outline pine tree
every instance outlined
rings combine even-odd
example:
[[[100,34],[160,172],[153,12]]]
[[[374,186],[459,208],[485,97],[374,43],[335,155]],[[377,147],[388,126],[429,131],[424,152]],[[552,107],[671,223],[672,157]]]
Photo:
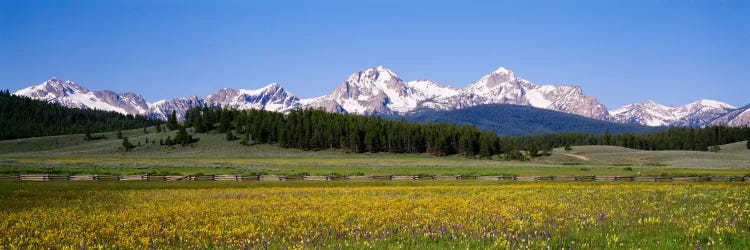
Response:
[[[92,140],[91,132],[91,128],[92,127],[88,126],[86,128],[85,140]]]
[[[167,129],[172,130],[174,130],[178,128],[178,124],[177,119],[176,112],[174,109],[171,114],[168,118],[167,124]]]
[[[549,143],[545,145],[543,149],[543,153],[541,153],[545,156],[550,156],[553,150],[552,144],[550,143]]]
[[[186,127],[192,127],[193,121],[193,114],[195,109],[199,107],[194,107],[184,111],[183,122],[183,124],[182,125]]]
[[[156,131],[157,133],[161,133],[162,132],[161,125],[161,121],[160,119],[156,119]]]
[[[219,131],[220,133],[231,130],[231,118],[229,114],[230,111],[228,110],[224,110],[220,115],[220,120]]]
[[[149,133],[147,127],[143,127],[143,132],[144,134],[148,134]]]
[[[122,145],[126,152],[130,151],[130,149],[134,146],[129,142],[127,137],[124,137],[122,143]]]
[[[123,139],[123,135],[121,130],[118,130],[116,136],[117,134],[117,138],[119,139]]]
[[[368,126],[367,130],[365,134],[364,141],[368,151],[371,153],[378,153],[380,148],[377,124],[373,124],[369,126]]]
[[[746,143],[747,150],[748,149],[750,149],[750,139],[748,139]]]
[[[572,149],[571,145],[568,143],[566,143],[564,147],[564,150],[567,151],[571,151]]]
[[[607,130],[605,130],[604,137],[604,145],[612,145],[611,142],[612,137],[611,133]]]
[[[519,151],[515,149],[511,150],[510,150],[506,156],[506,159],[509,160],[519,160],[523,161],[526,160],[526,157]]]
[[[496,154],[496,151],[494,143],[496,136],[494,133],[490,132],[482,132],[479,139],[480,140],[479,145],[479,156],[483,158],[487,158],[492,156],[492,155]]]
[[[537,148],[536,144],[532,144],[528,151],[531,158],[535,158],[540,156],[538,152],[539,152],[538,147]]]
[[[179,144],[183,146],[186,146],[192,143],[193,141],[192,137],[188,134],[185,128],[186,127],[180,126],[176,135],[173,141],[175,144]]]
[[[242,145],[248,146],[250,143],[250,137],[251,137],[249,132],[246,132],[243,136],[242,140],[240,142],[241,146]]]
[[[204,130],[203,123],[203,118],[198,108],[195,109],[193,109],[192,118],[192,126],[194,130],[194,132],[199,133],[203,133],[208,131]]]
[[[236,137],[232,132],[231,130],[226,130],[225,135],[225,139],[228,141],[232,141],[236,139]]]

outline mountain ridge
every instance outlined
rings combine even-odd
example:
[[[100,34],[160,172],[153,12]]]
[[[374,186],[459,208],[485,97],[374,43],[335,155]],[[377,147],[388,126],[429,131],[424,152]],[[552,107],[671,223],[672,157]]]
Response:
[[[261,109],[285,113],[296,108],[315,108],[334,112],[370,115],[403,115],[426,110],[448,111],[481,105],[508,104],[535,107],[606,121],[654,126],[669,126],[698,127],[721,124],[736,126],[750,125],[750,114],[732,113],[736,108],[725,103],[706,99],[677,107],[665,106],[652,101],[627,105],[610,111],[594,97],[585,95],[580,86],[550,85],[539,85],[517,76],[512,70],[501,67],[462,88],[458,88],[423,79],[405,82],[395,72],[384,66],[376,66],[352,74],[327,95],[311,98],[299,98],[275,82],[258,89],[242,89],[222,88],[202,98],[195,96],[162,100],[151,103],[146,102],[139,93],[117,93],[107,90],[93,92],[72,81],[62,81],[54,77],[40,84],[19,90],[14,93],[70,107],[96,109],[149,116],[164,119],[174,110],[181,119],[185,110],[194,106],[210,105],[244,109]]]
[[[708,125],[719,125],[712,122],[738,108],[731,105],[717,101],[704,99],[680,106],[668,106],[657,103],[652,100],[648,100],[642,103],[629,104],[610,112],[613,121],[621,123],[636,124],[654,126],[702,127]]]

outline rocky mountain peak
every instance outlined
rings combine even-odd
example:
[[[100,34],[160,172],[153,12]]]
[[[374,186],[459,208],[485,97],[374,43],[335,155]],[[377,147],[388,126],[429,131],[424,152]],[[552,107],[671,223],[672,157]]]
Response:
[[[283,89],[279,83],[274,82],[269,84],[262,88],[265,89],[275,89],[273,90],[279,89]]]
[[[669,110],[675,108],[673,107],[672,107],[660,104],[650,99],[644,102],[640,105],[646,108],[652,109]]]
[[[227,107],[241,109],[261,109],[282,112],[287,112],[292,109],[299,107],[299,99],[295,96],[288,92],[278,83],[272,83],[259,89],[254,90],[225,88],[217,91],[206,96],[202,101],[207,105]],[[169,108],[162,108],[166,110]]]
[[[506,67],[499,67],[490,74],[501,75],[507,75],[515,77],[515,75],[513,71],[505,68]]]
[[[666,107],[667,106],[658,103],[653,100],[649,99],[647,100],[642,103],[643,105],[654,106],[662,106]]]
[[[396,82],[403,82],[393,71],[389,69],[384,66],[378,66],[354,73],[346,80],[346,83],[350,83],[354,84],[361,83],[368,84],[366,83],[381,82],[385,83]]]
[[[521,94],[519,90],[521,86],[521,81],[515,76],[514,72],[503,67],[499,67],[499,68],[484,76],[480,79],[468,86],[467,89],[471,92],[487,93],[492,92],[495,94],[500,94],[505,95],[512,94],[517,95]]]
[[[269,94],[273,95],[277,95],[289,93],[279,84],[274,82],[275,83],[271,83],[258,90],[260,92]]]
[[[53,76],[48,80],[37,85],[28,87],[17,91],[16,94],[30,97],[38,99],[51,100],[56,98],[60,98],[77,93],[87,93],[91,91],[71,81],[62,81],[57,78]]]

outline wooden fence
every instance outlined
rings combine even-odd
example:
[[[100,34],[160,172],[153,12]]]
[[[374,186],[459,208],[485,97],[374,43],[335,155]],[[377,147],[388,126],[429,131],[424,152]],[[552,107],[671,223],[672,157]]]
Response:
[[[294,176],[272,175],[241,175],[237,174],[176,176],[168,175],[66,175],[41,174],[23,174],[19,175],[0,175],[0,181],[292,181],[296,180],[305,181],[332,181],[381,180],[404,181],[434,180],[447,181],[469,180],[486,181],[533,181],[562,182],[592,182],[597,181],[620,182],[750,182],[750,177],[721,176],[717,177],[669,177],[659,176],[655,177],[637,176],[460,176],[442,176],[434,175],[430,176],[394,175],[368,176]]]

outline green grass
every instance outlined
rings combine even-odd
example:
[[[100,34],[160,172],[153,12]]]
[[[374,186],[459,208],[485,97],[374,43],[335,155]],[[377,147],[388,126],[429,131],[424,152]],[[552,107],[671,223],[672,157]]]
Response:
[[[576,146],[570,151],[555,149],[552,155],[528,161],[512,161],[466,158],[458,156],[440,157],[417,154],[392,154],[388,153],[366,154],[348,153],[342,150],[307,151],[292,149],[282,149],[275,145],[240,146],[238,141],[226,142],[223,134],[197,134],[199,141],[192,146],[160,146],[158,140],[174,136],[174,132],[155,133],[155,129],[151,127],[145,135],[141,129],[122,131],[134,145],[141,141],[142,146],[126,152],[120,148],[121,142],[114,132],[93,134],[101,140],[85,141],[82,135],[68,135],[0,141],[0,175],[25,173],[74,174],[165,174],[176,175],[203,174],[228,174],[331,175],[434,175],[517,175],[521,176],[544,175],[632,175],[650,176],[667,175],[681,176],[687,174],[722,176],[744,176],[750,174],[750,151],[744,147],[744,142],[722,145],[719,153],[685,151],[642,151],[610,146]],[[584,157],[589,160],[584,160],[569,155]]]

